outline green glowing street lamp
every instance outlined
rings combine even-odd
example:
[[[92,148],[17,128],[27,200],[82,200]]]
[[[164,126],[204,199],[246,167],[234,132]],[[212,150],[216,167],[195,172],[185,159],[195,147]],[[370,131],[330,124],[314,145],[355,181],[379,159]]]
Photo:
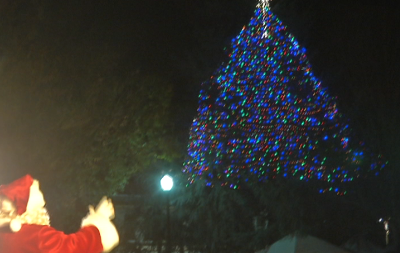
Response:
[[[166,244],[165,253],[171,253],[170,236],[170,208],[169,191],[172,189],[173,185],[173,179],[172,177],[168,175],[164,175],[160,182],[161,186],[161,187],[165,193],[166,191],[167,205],[167,215],[166,234]]]

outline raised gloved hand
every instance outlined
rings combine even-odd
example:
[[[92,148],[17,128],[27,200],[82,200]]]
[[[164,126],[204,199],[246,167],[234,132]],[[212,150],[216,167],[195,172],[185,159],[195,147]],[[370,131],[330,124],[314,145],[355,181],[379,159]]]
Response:
[[[82,221],[81,227],[89,226],[91,225],[96,227],[99,231],[101,238],[104,252],[109,252],[119,244],[119,236],[117,231],[114,225],[110,220],[114,218],[115,214],[113,205],[111,201],[107,197],[103,197],[95,209],[93,206],[89,206],[89,213]]]
[[[115,218],[115,214],[114,207],[112,201],[105,196],[100,200],[100,201],[98,205],[96,206],[95,213],[104,217],[106,217],[110,220],[114,219]],[[90,206],[89,205],[89,209],[94,207]]]

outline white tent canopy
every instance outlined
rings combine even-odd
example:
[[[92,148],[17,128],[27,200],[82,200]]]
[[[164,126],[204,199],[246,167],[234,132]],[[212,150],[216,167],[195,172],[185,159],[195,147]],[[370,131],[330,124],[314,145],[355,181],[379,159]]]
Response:
[[[297,236],[287,236],[278,241],[271,245],[271,246],[267,252],[270,253],[351,253],[346,250],[334,245],[330,243],[315,237],[307,235],[308,236],[301,236],[295,235]]]

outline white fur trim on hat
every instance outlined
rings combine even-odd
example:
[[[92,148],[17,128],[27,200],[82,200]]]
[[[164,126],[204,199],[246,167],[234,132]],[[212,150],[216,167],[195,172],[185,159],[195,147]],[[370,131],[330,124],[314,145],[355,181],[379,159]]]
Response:
[[[10,226],[11,231],[16,232],[17,232],[21,229],[22,225],[20,221],[16,219],[13,219],[12,221],[11,219]]]

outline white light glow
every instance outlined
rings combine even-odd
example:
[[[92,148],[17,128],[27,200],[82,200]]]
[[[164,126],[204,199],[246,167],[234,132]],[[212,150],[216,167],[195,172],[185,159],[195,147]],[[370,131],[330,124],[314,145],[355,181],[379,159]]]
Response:
[[[170,175],[166,175],[161,179],[160,183],[163,190],[164,191],[170,191],[172,189],[173,185],[173,181],[172,177],[168,176]]]

